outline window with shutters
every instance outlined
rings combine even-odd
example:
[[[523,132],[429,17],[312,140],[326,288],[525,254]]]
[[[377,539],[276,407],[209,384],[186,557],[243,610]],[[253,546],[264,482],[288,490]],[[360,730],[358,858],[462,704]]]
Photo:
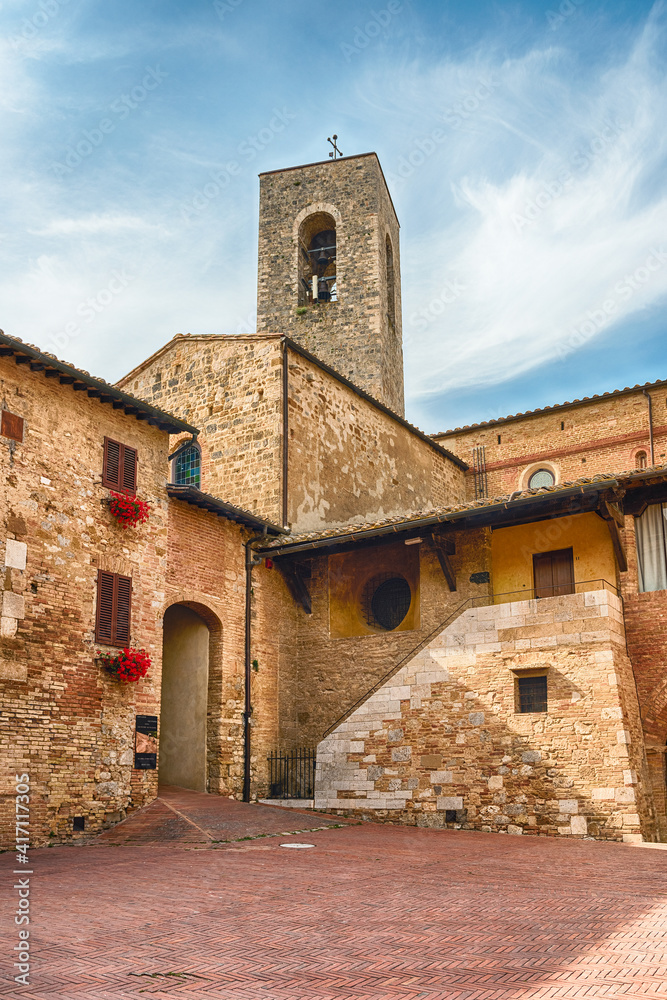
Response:
[[[97,584],[96,642],[124,647],[130,643],[132,581],[130,577],[99,570]]]
[[[109,438],[105,437],[104,442],[104,453],[102,483],[105,487],[132,495],[136,494],[137,476],[137,450]]]

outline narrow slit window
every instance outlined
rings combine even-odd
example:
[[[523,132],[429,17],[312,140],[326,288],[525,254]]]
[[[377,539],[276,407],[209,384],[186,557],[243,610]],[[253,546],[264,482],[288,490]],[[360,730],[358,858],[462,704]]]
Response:
[[[389,236],[387,234],[386,241],[386,273],[387,295],[387,315],[390,332],[395,330],[395,280],[393,250]]]

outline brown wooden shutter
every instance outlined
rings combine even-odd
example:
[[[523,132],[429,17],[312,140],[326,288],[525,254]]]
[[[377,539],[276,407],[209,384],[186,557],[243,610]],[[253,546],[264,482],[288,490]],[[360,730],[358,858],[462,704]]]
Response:
[[[98,575],[96,626],[96,641],[111,645],[128,645],[130,641],[131,615],[131,602],[132,582],[131,578],[99,570]]]
[[[99,570],[97,584],[96,637],[97,642],[112,644],[114,631],[114,606],[115,574]]]
[[[24,419],[20,416],[14,414],[7,410],[2,410],[0,433],[3,436],[22,443],[24,434]]]
[[[121,486],[126,492],[136,494],[137,474],[137,451],[125,445],[122,449],[122,467]]]
[[[540,598],[553,596],[553,582],[551,553],[541,553],[533,555],[535,597]]]
[[[116,576],[116,609],[115,632],[114,640],[117,645],[125,645],[129,644],[130,638],[131,616],[131,601],[132,581],[130,577]]]
[[[573,549],[569,548],[550,552],[535,554],[533,560],[535,595],[540,598],[570,594],[575,592],[573,558]]]
[[[554,595],[557,596],[575,593],[574,581],[573,549],[569,548],[553,552],[552,557],[553,573]]]
[[[121,486],[121,453],[123,446],[117,442],[105,437],[104,442],[104,456],[102,482],[104,486],[114,489],[119,489]]]

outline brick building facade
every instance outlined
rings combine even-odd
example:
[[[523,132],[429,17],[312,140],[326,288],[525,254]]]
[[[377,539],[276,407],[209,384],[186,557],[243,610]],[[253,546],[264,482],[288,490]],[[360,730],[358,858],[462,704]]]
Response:
[[[33,842],[77,838],[115,822],[156,796],[158,781],[250,799],[281,794],[267,758],[317,748],[314,807],[381,820],[558,836],[667,840],[664,749],[667,741],[667,551],[662,504],[667,502],[667,382],[617,392],[428,437],[403,418],[398,225],[377,158],[374,154],[265,174],[261,177],[258,334],[238,336],[177,336],[113,387],[6,335],[1,335],[4,587],[0,649],[0,731],[3,740],[2,843],[12,842],[13,774],[31,774]],[[99,662],[98,651],[117,654],[122,646],[146,649],[151,668],[137,683],[122,683]],[[152,505],[148,522],[124,530],[113,518],[108,503],[112,483]]]

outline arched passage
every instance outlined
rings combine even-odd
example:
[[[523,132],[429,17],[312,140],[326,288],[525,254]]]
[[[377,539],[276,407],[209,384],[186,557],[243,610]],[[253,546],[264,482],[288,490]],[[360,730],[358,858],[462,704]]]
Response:
[[[207,757],[207,719],[209,656],[209,627],[201,616],[191,608],[178,603],[168,608],[164,615],[162,683],[159,750],[159,782],[202,791],[207,789],[206,761]]]

